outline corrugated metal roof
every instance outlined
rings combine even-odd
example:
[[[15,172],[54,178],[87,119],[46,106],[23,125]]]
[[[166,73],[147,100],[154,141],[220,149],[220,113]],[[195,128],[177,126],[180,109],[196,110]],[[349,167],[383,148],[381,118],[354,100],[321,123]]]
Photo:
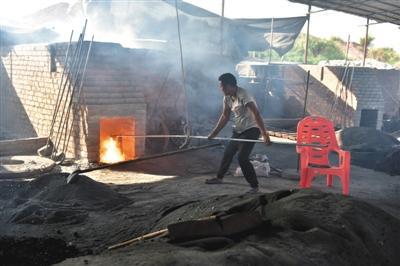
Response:
[[[351,14],[363,17],[369,18],[378,22],[386,22],[395,24],[400,25],[400,0],[288,0],[292,2],[307,4],[325,9],[340,11]]]

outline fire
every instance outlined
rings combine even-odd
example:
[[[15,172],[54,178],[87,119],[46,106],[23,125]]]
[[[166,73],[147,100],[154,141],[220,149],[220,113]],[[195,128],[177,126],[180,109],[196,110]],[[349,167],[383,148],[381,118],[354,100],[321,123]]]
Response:
[[[124,155],[119,147],[117,142],[111,137],[109,137],[109,138],[101,142],[101,149],[102,151],[100,157],[100,162],[105,163],[115,163],[126,160],[125,159],[125,155]]]

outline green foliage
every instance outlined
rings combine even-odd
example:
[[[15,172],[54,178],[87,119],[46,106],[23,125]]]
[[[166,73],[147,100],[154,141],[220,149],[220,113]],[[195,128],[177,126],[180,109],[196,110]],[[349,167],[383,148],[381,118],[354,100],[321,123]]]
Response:
[[[340,38],[322,39],[317,37],[311,36],[309,38],[309,42],[308,63],[313,64],[318,64],[319,61],[324,60],[344,59],[345,56],[340,47],[339,43],[343,42]],[[286,54],[285,54],[281,59],[276,52],[272,52],[272,61],[282,60],[285,61],[302,63],[304,59],[304,54],[306,38],[302,34],[296,41],[293,48]],[[264,59],[269,59],[269,50],[261,52],[250,52],[250,56],[255,55],[255,58]]]
[[[346,42],[338,37],[332,37],[328,39],[319,38],[314,36],[309,36],[308,64],[317,64],[321,61],[326,60],[341,60],[345,59],[346,46]],[[304,54],[306,39],[305,34],[301,34],[297,39],[292,49],[281,58],[276,52],[272,51],[271,61],[282,61],[300,63],[304,63]],[[400,66],[400,56],[393,48],[370,48],[368,54],[368,58],[373,58],[379,61],[391,64],[395,66]],[[249,52],[249,56],[254,58],[268,61],[270,54],[269,50],[259,52]],[[370,45],[374,39],[373,35],[368,37],[368,45]],[[360,47],[362,50],[364,39],[366,38],[361,38],[360,41],[361,42]],[[352,58],[351,53],[348,57]],[[354,59],[363,59],[361,58],[353,58]]]
[[[379,61],[387,63],[394,65],[400,61],[400,55],[392,48],[371,48],[373,49],[369,49],[369,57],[371,57]]]
[[[367,47],[370,47],[372,43],[375,39],[376,38],[370,35],[368,37],[367,43]],[[361,47],[363,48],[365,44],[365,37],[361,37],[359,41]]]

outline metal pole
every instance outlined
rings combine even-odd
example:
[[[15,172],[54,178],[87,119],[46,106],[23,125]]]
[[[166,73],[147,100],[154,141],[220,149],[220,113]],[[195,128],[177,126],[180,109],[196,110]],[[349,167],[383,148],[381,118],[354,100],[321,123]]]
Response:
[[[365,66],[365,63],[368,51],[368,40],[369,24],[369,18],[367,18],[366,31],[364,45],[363,63],[363,66]]]
[[[307,75],[306,82],[306,86],[305,97],[304,102],[303,117],[303,119],[306,115],[307,101],[308,97],[309,85],[310,74],[310,70],[308,70]]]
[[[274,24],[274,18],[271,19],[271,24],[270,39],[269,57],[269,63],[271,62],[272,54],[273,42]]]
[[[309,38],[309,33],[310,23],[311,7],[312,7],[311,4],[309,4],[307,16],[307,26],[306,39],[304,55],[304,63],[307,64],[308,62],[308,54]]]
[[[350,35],[349,33],[347,43],[346,53],[345,62],[345,66],[347,64],[349,51],[350,41]]]
[[[66,53],[65,61],[64,66],[61,77],[60,85],[58,89],[57,97],[54,108],[53,113],[52,121],[51,123],[49,135],[45,146],[49,146],[49,144],[54,132],[54,126],[56,122],[57,114],[61,105],[63,96],[64,94],[65,86],[63,86],[64,81],[64,77],[68,70],[69,65],[68,64],[69,62],[70,50],[72,42],[72,39],[74,31],[72,29],[71,33],[68,46]]]
[[[180,21],[178,8],[178,4],[177,0],[175,0],[176,19],[177,21],[177,30],[179,42],[180,56],[181,73],[182,79],[182,84],[184,93],[185,101],[185,106],[186,110],[185,114],[186,124],[187,129],[190,133],[190,130],[189,111],[188,96],[185,78],[184,64],[182,43],[181,34]]]
[[[185,153],[188,152],[193,151],[210,148],[214,147],[221,146],[221,143],[216,143],[214,144],[204,145],[202,146],[192,147],[185,149],[173,151],[168,152],[159,154],[152,155],[141,157],[135,159],[124,161],[118,162],[116,163],[103,165],[96,167],[84,169],[80,169],[76,170],[70,174],[67,178],[67,183],[70,184],[76,182],[79,177],[79,174],[86,173],[98,170],[106,169],[111,167],[120,166],[135,162],[138,162],[151,159],[155,159],[168,156]]]
[[[224,18],[225,1],[226,0],[222,0],[222,7],[221,14],[220,35],[220,55],[223,55],[223,34]]]
[[[127,137],[134,138],[167,138],[165,137],[172,138],[178,138],[199,139],[210,140],[208,136],[202,136],[180,135],[113,135],[110,137],[121,138]],[[230,141],[246,142],[255,143],[264,143],[264,139],[242,139],[238,138],[220,137],[215,137],[211,139],[211,140]],[[295,144],[296,146],[313,147],[319,148],[326,147],[326,145],[315,144],[303,143],[287,142],[274,140],[280,138],[275,138],[271,136],[273,143],[278,144],[285,144],[290,145]]]
[[[92,38],[88,48],[82,74],[81,75],[80,82],[77,94],[77,100],[76,100],[78,107],[80,103],[80,99],[85,78],[87,66],[91,52],[93,42],[94,38],[94,35],[92,35]],[[74,122],[73,124],[75,114],[72,114],[73,117],[72,120],[69,130],[67,128],[68,133],[68,137],[66,138],[66,142],[64,142],[63,149],[63,151],[64,155],[67,151],[68,146],[72,131],[74,124]]]

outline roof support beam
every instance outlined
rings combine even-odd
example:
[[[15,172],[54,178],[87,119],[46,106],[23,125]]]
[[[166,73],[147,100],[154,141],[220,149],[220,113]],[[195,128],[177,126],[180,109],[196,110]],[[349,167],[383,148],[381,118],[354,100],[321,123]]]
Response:
[[[222,0],[221,14],[220,29],[220,55],[223,55],[223,40],[224,42],[223,34],[224,18],[225,4],[225,0]]]
[[[363,62],[363,66],[365,66],[365,63],[368,51],[368,41],[369,33],[368,35],[369,31],[369,18],[367,18],[366,31],[364,43],[364,47]]]
[[[400,25],[400,12],[399,14],[400,2],[397,0],[289,0],[289,1],[308,5],[310,4],[320,8],[333,10],[368,18],[371,20],[375,20],[379,22],[385,22]]]
[[[308,7],[307,20],[307,26],[306,39],[304,55],[304,64],[307,64],[308,62],[308,53],[309,37],[310,22],[311,10],[312,7],[311,2]]]

